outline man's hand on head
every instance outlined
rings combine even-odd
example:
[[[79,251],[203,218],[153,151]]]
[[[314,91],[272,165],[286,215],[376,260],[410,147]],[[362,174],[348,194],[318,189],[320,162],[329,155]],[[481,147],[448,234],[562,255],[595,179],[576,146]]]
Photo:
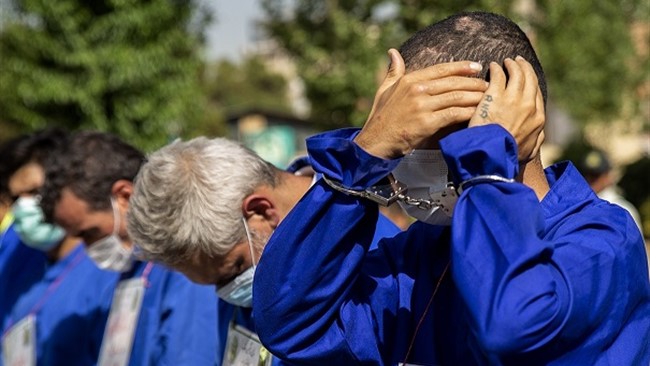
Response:
[[[495,62],[490,63],[490,85],[486,91],[483,98],[470,121],[469,127],[484,125],[494,123],[501,125],[512,134],[518,145],[518,160],[523,163],[530,161],[537,155],[544,138],[543,128],[545,121],[545,115],[543,97],[539,88],[537,76],[531,65],[521,57],[517,57],[516,60],[506,59],[504,63],[509,75],[508,81],[502,68]]]
[[[367,152],[375,156],[387,159],[398,158],[408,153],[444,127],[469,120],[476,111],[476,107],[483,97],[488,85],[484,80],[471,77],[481,71],[481,65],[473,62],[463,61],[435,65],[406,74],[404,61],[397,50],[391,49],[389,52],[391,63],[387,76],[377,91],[371,112],[362,130],[355,139],[356,143]]]

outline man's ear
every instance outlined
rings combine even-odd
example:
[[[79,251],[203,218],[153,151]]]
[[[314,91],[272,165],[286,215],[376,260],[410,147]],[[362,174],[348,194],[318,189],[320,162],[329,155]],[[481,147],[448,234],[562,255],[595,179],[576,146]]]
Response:
[[[111,189],[111,193],[114,198],[115,196],[115,201],[120,210],[125,212],[128,208],[129,200],[133,192],[133,183],[128,180],[122,179],[113,183]]]
[[[277,208],[273,201],[268,196],[258,193],[254,193],[244,198],[242,205],[242,210],[246,219],[253,217],[265,221],[273,230],[278,225],[280,220]]]

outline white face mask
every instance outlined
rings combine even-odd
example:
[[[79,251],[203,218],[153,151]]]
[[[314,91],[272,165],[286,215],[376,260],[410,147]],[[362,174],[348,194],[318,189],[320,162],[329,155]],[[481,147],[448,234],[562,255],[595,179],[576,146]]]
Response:
[[[256,267],[251,236],[245,217],[243,221],[247,239],[251,255],[252,266],[240,274],[223,287],[217,288],[217,295],[223,300],[233,305],[243,307],[252,307],[252,292],[253,280]]]
[[[128,249],[123,246],[118,234],[119,230],[120,218],[119,210],[115,206],[113,198],[111,198],[111,203],[114,215],[114,229],[112,234],[101,239],[92,244],[86,249],[88,255],[100,269],[110,270],[120,272],[125,272],[131,269],[133,263],[132,248]]]
[[[449,197],[448,186],[448,169],[440,150],[415,150],[403,158],[392,173],[396,180],[403,183],[408,187],[407,196],[411,198],[437,202],[444,201]],[[440,206],[434,205],[427,209],[407,204],[400,200],[399,204],[409,215],[420,221],[435,225],[451,225],[451,213],[453,213],[453,203],[446,202],[444,209]]]

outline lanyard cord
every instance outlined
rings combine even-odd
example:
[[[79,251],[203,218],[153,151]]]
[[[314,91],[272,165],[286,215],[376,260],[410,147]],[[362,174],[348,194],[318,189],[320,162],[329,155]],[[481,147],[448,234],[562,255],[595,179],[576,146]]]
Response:
[[[416,337],[421,325],[422,325],[423,321],[427,314],[437,292],[450,266],[450,260],[447,264],[438,280],[433,292],[425,309],[417,325],[407,351],[406,355],[402,364],[406,364],[410,355],[415,342]]]
[[[84,251],[80,251],[66,267],[64,270],[48,287],[45,293],[41,298],[32,308],[29,313],[34,314],[38,312],[44,304],[49,298],[56,290],[70,271],[80,262],[83,257]]]
[[[84,251],[79,251],[79,252],[56,278],[47,288],[43,296],[37,301],[33,307],[29,310],[28,315],[32,315],[38,313],[42,307],[45,303],[58,288],[63,281],[63,280],[72,269],[77,266],[83,257]],[[6,328],[7,331],[10,330],[14,323],[13,319],[9,319],[9,322]]]
[[[149,261],[146,265],[141,276],[141,277],[144,281],[145,287],[149,287],[150,283],[148,280],[148,277],[153,268],[153,262]]]

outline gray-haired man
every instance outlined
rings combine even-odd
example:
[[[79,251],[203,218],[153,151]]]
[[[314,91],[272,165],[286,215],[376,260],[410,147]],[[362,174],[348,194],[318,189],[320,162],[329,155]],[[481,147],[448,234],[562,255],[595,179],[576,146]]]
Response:
[[[251,313],[253,273],[266,243],[278,225],[314,182],[313,177],[280,170],[237,142],[222,138],[211,139],[200,137],[187,141],[177,141],[151,154],[139,172],[131,198],[127,218],[128,232],[138,246],[143,257],[166,265],[183,273],[194,282],[215,285],[220,298],[218,323],[221,353],[225,352],[224,365],[247,357],[244,352],[237,352],[237,347],[249,347],[255,328]],[[396,234],[400,230],[386,218],[379,215],[375,240]],[[266,355],[259,343],[254,358],[244,360],[255,364]],[[279,364],[279,360],[270,361],[270,356],[264,364]]]

